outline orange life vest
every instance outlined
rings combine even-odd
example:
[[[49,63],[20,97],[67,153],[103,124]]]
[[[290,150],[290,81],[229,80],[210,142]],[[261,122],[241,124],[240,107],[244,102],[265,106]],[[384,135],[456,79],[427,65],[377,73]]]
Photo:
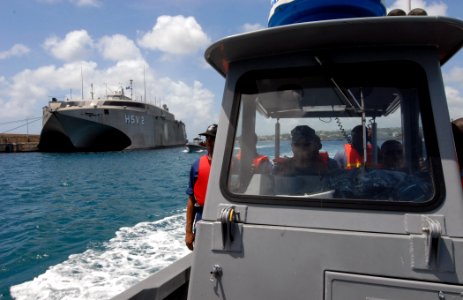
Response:
[[[254,157],[253,164],[256,169],[259,169],[260,165],[265,162],[269,162],[269,160],[267,156],[263,155],[258,155],[255,159]]]
[[[353,148],[351,144],[345,144],[346,161],[347,161],[346,165],[346,169],[360,168],[363,164],[363,155],[360,155],[355,148]],[[369,143],[367,146],[367,167],[372,161],[372,147]]]
[[[263,155],[259,155],[253,159],[253,166],[257,169],[259,168],[261,164],[265,162],[269,162],[269,160],[267,156]],[[238,161],[241,160],[241,149],[236,156],[236,157]]]
[[[208,155],[205,155],[200,158],[198,170],[198,176],[193,189],[196,202],[196,203],[202,207],[204,206],[206,195],[208,181],[210,172],[211,162],[208,157]]]
[[[284,157],[278,157],[273,160],[275,164],[277,167],[276,175],[285,174],[287,174],[288,170],[292,168],[292,158]],[[322,164],[321,166],[325,171],[328,167],[329,161],[329,156],[327,152],[319,152],[318,155],[318,160],[323,163]]]
[[[326,165],[328,164],[329,158],[328,153],[326,152],[319,152],[319,157],[322,162]]]

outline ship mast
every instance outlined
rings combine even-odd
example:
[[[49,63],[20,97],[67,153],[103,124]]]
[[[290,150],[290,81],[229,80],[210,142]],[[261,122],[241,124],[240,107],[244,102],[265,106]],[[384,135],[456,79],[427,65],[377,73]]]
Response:
[[[146,70],[144,65],[144,101],[146,104]]]
[[[82,101],[84,98],[84,94],[83,79],[83,74],[82,65],[81,67],[81,97]]]

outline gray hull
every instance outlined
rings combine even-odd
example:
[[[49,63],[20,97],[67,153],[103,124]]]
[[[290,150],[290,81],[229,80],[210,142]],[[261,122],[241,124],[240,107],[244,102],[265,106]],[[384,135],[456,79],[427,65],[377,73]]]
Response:
[[[83,101],[78,106],[74,105],[79,102],[50,102],[49,106],[44,108],[43,117],[43,125],[39,147],[40,151],[116,151],[126,149],[142,149],[179,146],[184,145],[186,141],[186,136],[184,123],[176,120],[172,114],[162,109],[152,105],[130,101],[102,101],[97,102]]]

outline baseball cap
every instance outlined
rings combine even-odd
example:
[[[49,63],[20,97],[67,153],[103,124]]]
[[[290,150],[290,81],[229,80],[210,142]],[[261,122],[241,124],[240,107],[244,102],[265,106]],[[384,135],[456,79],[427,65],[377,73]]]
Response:
[[[315,130],[310,127],[306,125],[298,125],[292,130],[291,131],[292,143],[295,144],[305,144],[314,143],[318,146],[319,150],[321,147],[320,138],[316,135]]]
[[[206,131],[202,133],[198,134],[201,135],[206,136],[210,136],[215,137],[217,132],[217,129],[218,125],[216,124],[212,124],[208,126]]]
[[[316,139],[316,135],[314,130],[308,126],[306,125],[298,125],[300,126],[296,126],[291,132],[292,142],[295,143],[309,143]]]

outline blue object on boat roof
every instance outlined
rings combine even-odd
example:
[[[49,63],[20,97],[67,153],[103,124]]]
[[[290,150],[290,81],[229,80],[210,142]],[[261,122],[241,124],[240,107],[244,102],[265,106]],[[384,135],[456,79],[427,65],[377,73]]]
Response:
[[[382,16],[386,15],[386,8],[383,0],[271,0],[272,7],[268,22],[268,27],[271,27],[290,24],[314,21],[347,18]]]

